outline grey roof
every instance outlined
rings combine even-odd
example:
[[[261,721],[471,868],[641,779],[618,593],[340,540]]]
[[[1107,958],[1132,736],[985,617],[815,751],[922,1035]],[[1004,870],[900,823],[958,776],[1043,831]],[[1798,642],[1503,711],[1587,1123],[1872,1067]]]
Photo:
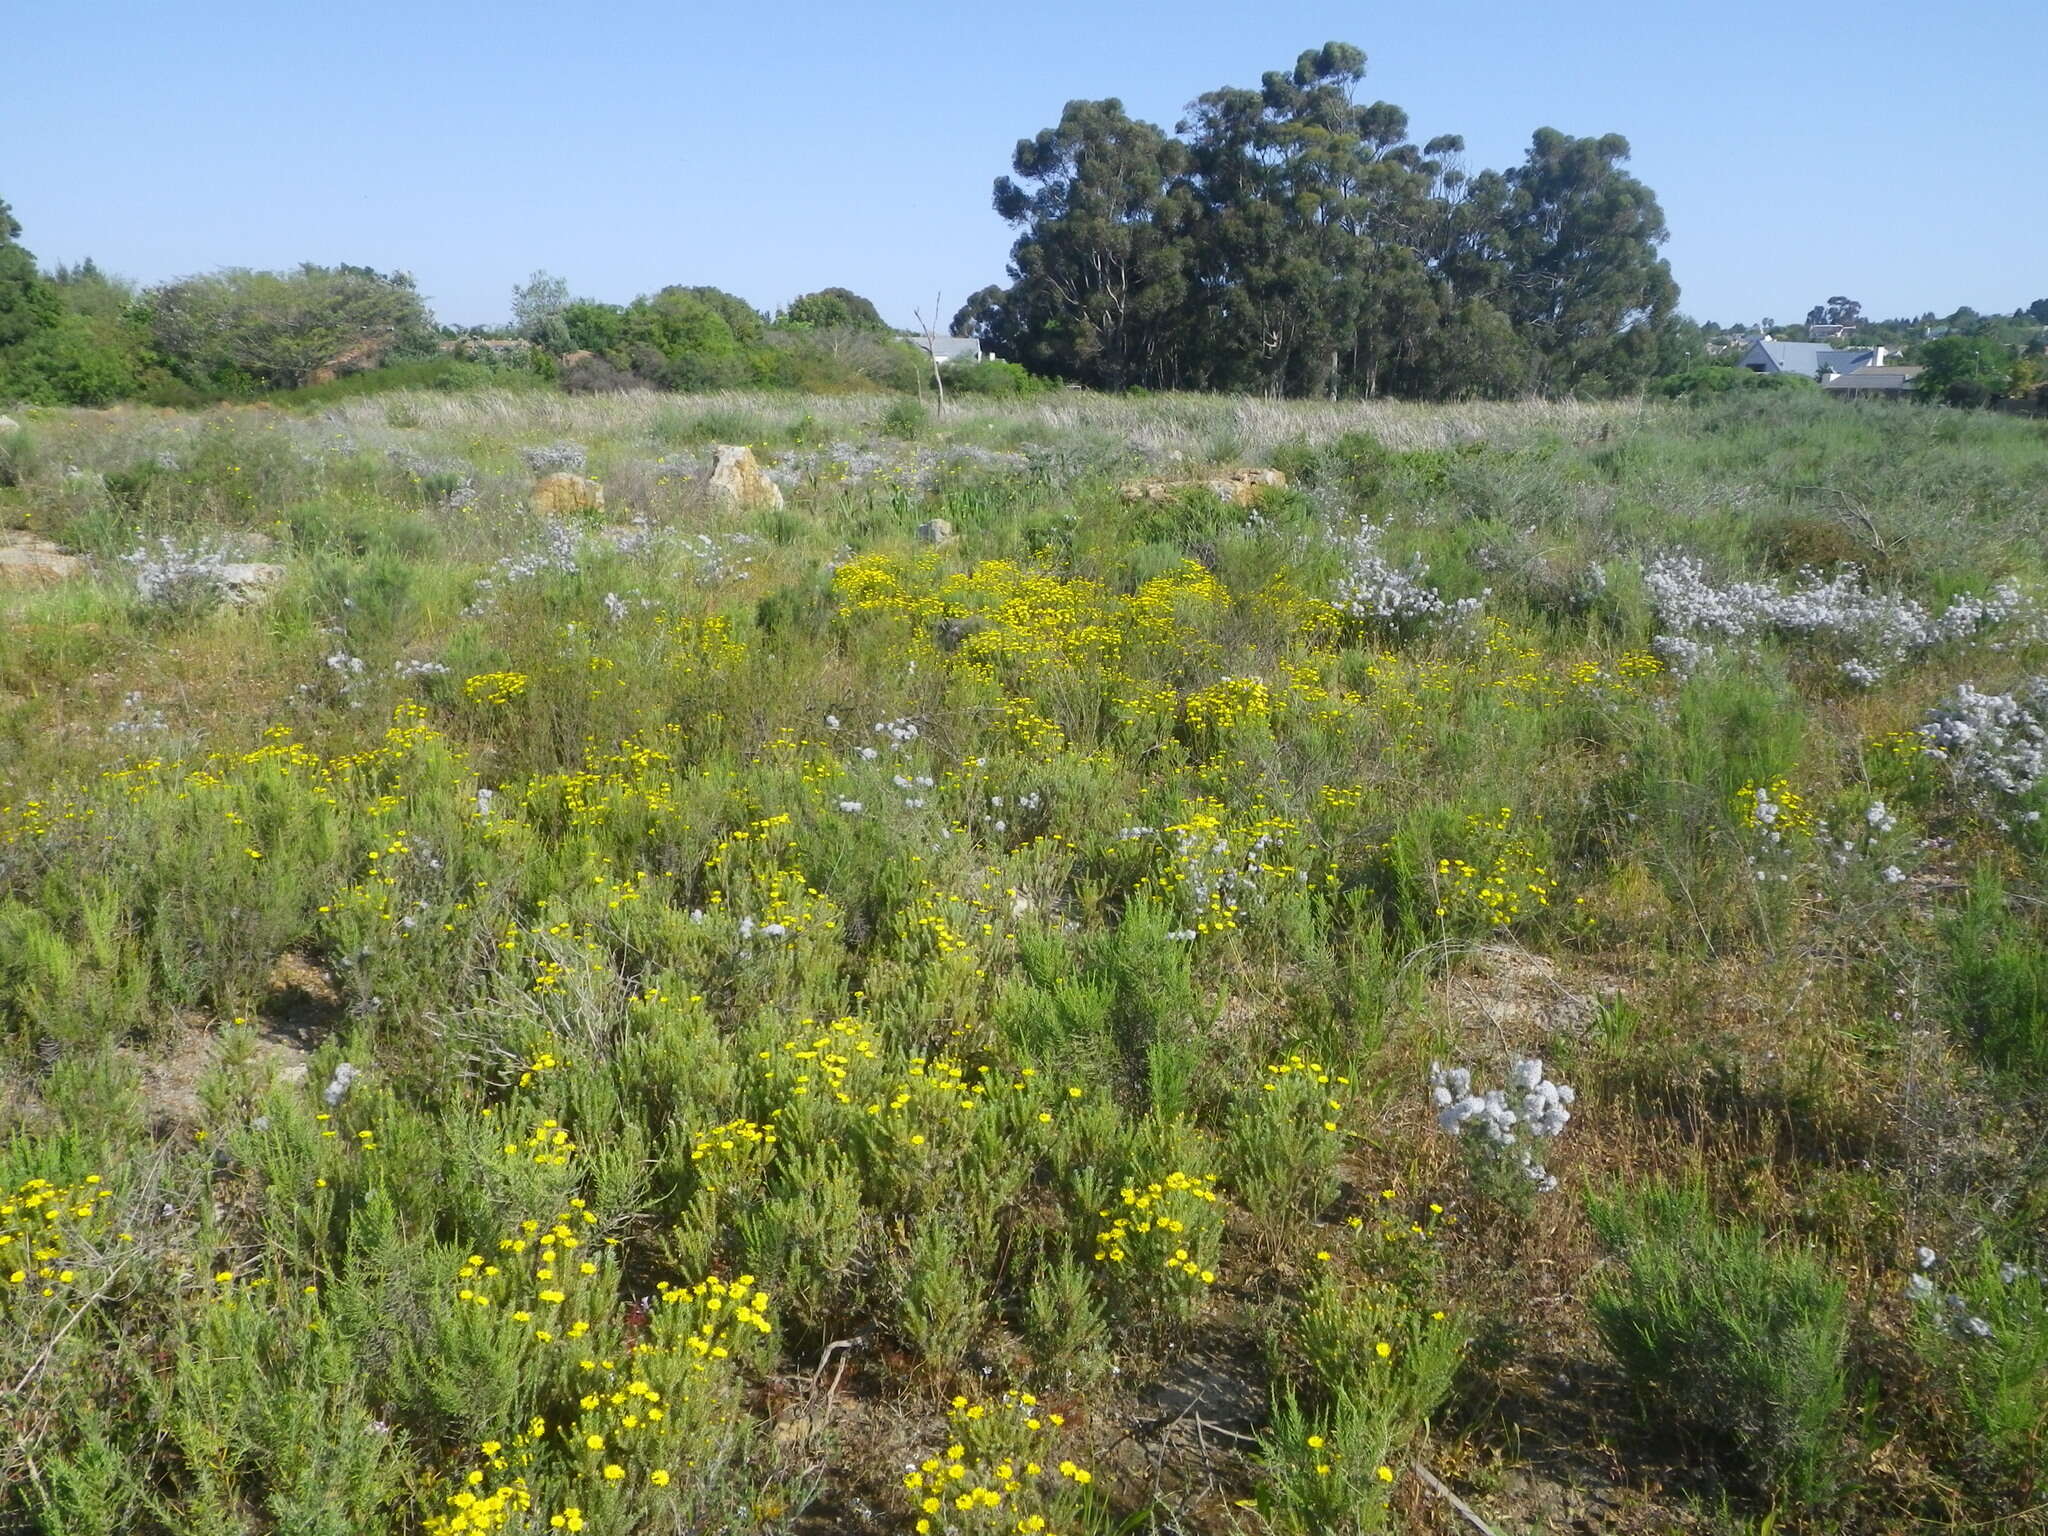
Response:
[[[1768,359],[1771,365],[1770,371],[1798,374],[1810,378],[1816,378],[1824,365],[1840,374],[1852,372],[1872,362],[1876,355],[1875,349],[1867,347],[1836,348],[1816,343],[1769,340],[1755,341],[1743,359],[1746,364]]]
[[[922,334],[909,334],[903,338],[921,350],[943,361],[978,360],[981,355],[980,338],[941,336],[929,340]]]
[[[1841,391],[1873,391],[1898,392],[1910,389],[1914,379],[1924,370],[1916,366],[1885,365],[1861,368],[1849,373],[1839,374],[1824,385],[1827,389]]]

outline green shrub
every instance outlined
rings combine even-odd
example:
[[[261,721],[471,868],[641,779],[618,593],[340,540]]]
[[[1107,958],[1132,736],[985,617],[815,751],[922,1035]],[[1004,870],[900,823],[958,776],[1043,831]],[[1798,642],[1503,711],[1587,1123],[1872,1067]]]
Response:
[[[929,429],[930,415],[921,403],[913,399],[903,399],[893,403],[884,411],[877,428],[883,435],[905,441],[915,440]]]
[[[1702,398],[1730,392],[1798,391],[1819,389],[1817,381],[1798,374],[1765,374],[1737,365],[1710,364],[1697,367],[1654,381],[1652,388],[1666,398]]]
[[[1649,1426],[1671,1426],[1713,1458],[1728,1481],[1762,1498],[1809,1504],[1825,1500],[1836,1486],[1845,1398],[1846,1295],[1813,1253],[1773,1246],[1760,1224],[1719,1220],[1703,1186],[1660,1184],[1589,1200],[1591,1220],[1616,1262],[1594,1285],[1587,1302],[1598,1334],[1623,1368]]]
[[[1912,1327],[1913,1343],[1932,1380],[1940,1409],[1960,1430],[1957,1471],[1976,1495],[1994,1494],[2002,1508],[2035,1502],[2048,1487],[2048,1281],[2038,1269],[2000,1258],[1987,1242],[1971,1264],[1948,1273],[1939,1285],[1922,1279]]]
[[[1019,364],[998,359],[985,359],[979,362],[953,364],[946,368],[944,378],[949,391],[963,395],[994,396],[1018,396],[1043,392],[1053,387],[1050,382],[1034,375]]]
[[[1949,946],[1951,961],[1949,987],[1955,1018],[1970,1043],[1993,1068],[2035,1083],[2048,1065],[2048,946],[2016,915],[1995,872],[1987,866],[1976,878],[1968,904],[1949,926]]]

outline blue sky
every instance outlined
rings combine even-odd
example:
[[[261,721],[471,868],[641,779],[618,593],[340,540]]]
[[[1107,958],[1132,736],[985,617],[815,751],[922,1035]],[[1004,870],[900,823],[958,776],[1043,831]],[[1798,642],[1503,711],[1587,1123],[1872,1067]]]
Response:
[[[1512,163],[1536,127],[1625,134],[1666,211],[1683,309],[1703,320],[1795,319],[1828,294],[1848,293],[1876,314],[2010,308],[2048,295],[2048,5],[2039,0],[1677,3],[1673,0],[1407,4],[1073,3],[972,7],[915,0],[735,5],[357,0],[349,5],[22,0],[5,25],[9,57],[0,71],[0,188],[45,264],[86,257],[145,283],[212,267],[345,260],[412,271],[444,320],[487,324],[507,315],[510,287],[538,267],[566,276],[577,293],[619,302],[671,282],[716,284],[767,308],[835,282],[867,294],[899,323],[943,292],[945,311],[1001,273],[1011,234],[988,206],[1016,140],[1054,122],[1067,99],[1109,96],[1166,127],[1201,90],[1244,84],[1332,37],[1361,45],[1371,58],[1365,92],[1407,108],[1416,138],[1464,133],[1471,167]]]

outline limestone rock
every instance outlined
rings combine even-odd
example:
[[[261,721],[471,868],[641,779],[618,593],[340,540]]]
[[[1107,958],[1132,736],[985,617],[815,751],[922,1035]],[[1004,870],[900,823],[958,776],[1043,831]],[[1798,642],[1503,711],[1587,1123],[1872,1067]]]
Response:
[[[241,607],[265,601],[282,582],[287,570],[282,564],[245,562],[223,564],[219,569],[217,580],[222,595],[229,602]]]
[[[1271,468],[1240,468],[1206,481],[1207,485],[1222,499],[1240,507],[1252,505],[1261,492],[1268,488],[1284,488],[1287,482],[1284,472]]]
[[[1129,482],[1121,488],[1122,499],[1127,502],[1165,503],[1196,487],[1204,487],[1221,499],[1235,506],[1244,507],[1252,505],[1263,490],[1286,486],[1285,474],[1277,469],[1247,466],[1200,480],[1146,480]]]
[[[781,487],[767,477],[749,446],[711,445],[712,463],[703,487],[714,500],[741,507],[779,509],[785,505]]]
[[[54,542],[38,534],[14,531],[0,531],[0,585],[42,585],[58,583],[85,574],[86,566],[82,558],[64,553]]]
[[[10,416],[0,414],[0,435],[9,434],[20,430],[20,424]]]
[[[604,504],[603,488],[596,481],[575,473],[559,472],[544,476],[537,480],[529,496],[529,506],[535,513],[546,516],[564,516],[603,510]]]
[[[942,518],[927,521],[917,526],[916,536],[920,542],[942,547],[958,542],[958,534],[950,521]]]

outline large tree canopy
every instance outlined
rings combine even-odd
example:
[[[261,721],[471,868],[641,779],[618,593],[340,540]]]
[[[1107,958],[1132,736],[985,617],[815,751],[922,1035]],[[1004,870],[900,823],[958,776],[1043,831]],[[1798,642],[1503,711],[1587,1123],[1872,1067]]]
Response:
[[[1099,386],[1216,387],[1284,394],[1406,394],[1426,397],[1628,388],[1653,371],[1677,290],[1658,248],[1667,232],[1651,190],[1620,168],[1630,150],[1622,137],[1577,138],[1540,129],[1519,167],[1467,177],[1459,163],[1463,141],[1448,134],[1416,146],[1401,108],[1355,97],[1367,63],[1358,47],[1332,41],[1249,88],[1224,87],[1201,95],[1172,133],[1129,117],[1118,100],[1068,103],[1058,125],[1016,145],[1011,173],[995,182],[995,210],[1017,228],[1007,288],[978,292],[953,323],[1028,366]]]
[[[409,276],[346,265],[329,267],[308,263],[286,273],[235,268],[183,279],[153,289],[144,297],[155,347],[198,384],[230,388],[238,378],[261,387],[288,388],[306,383],[320,370],[338,364],[373,362],[394,347],[418,341],[430,331],[431,317]]]
[[[0,201],[0,349],[17,344],[56,322],[64,307],[52,285],[39,273],[35,259],[17,240],[22,228],[5,201]]]

